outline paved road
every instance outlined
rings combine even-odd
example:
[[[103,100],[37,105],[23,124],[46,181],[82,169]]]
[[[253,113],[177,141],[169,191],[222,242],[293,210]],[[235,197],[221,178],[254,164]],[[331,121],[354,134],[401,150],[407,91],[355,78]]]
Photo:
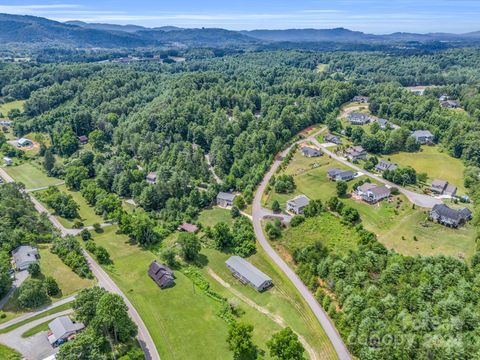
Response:
[[[316,300],[308,288],[304,284],[298,276],[276,252],[268,242],[263,232],[261,221],[266,211],[261,206],[262,195],[271,177],[275,172],[281,163],[281,160],[275,160],[272,166],[263,179],[255,194],[252,210],[252,220],[256,236],[260,244],[269,256],[285,274],[294,285],[310,307],[329,338],[340,360],[351,360],[350,354],[338,332],[326,313]],[[280,154],[282,157],[286,156],[293,145],[292,145]],[[307,138],[299,141],[295,144],[304,142],[311,139]],[[326,129],[322,129],[313,135],[314,137]]]
[[[72,314],[73,309],[67,309],[67,310],[54,314],[46,316],[40,319],[34,320],[11,331],[5,334],[0,334],[0,342],[1,342],[21,353],[24,358],[30,360],[41,360],[59,351],[58,348],[53,348],[48,341],[46,332],[43,331],[27,338],[23,338],[21,335],[32,328],[43,323],[61,316]]]
[[[27,279],[29,274],[27,270],[25,270],[21,271],[15,272],[15,278],[12,284],[12,286],[5,296],[0,300],[0,310],[4,307],[8,300],[13,294],[16,289],[19,288],[22,283]]]
[[[136,324],[138,328],[138,339],[147,360],[160,360],[159,354],[151,336],[143,321],[133,306],[127,298],[111,279],[87,252],[83,251],[85,256],[93,273],[98,280],[100,286],[111,292],[118,294],[124,299],[128,307],[130,316]],[[62,236],[71,235],[77,235],[82,229],[66,229],[58,220],[55,216],[51,215],[48,211],[40,202],[30,195],[30,197],[37,211],[46,213],[49,219],[56,228],[61,232]],[[6,182],[14,182],[14,180],[0,167],[0,176],[4,178]],[[108,226],[111,224],[103,224],[103,226]]]
[[[136,324],[138,328],[138,339],[147,360],[160,360],[160,356],[147,328],[137,311],[128,299],[103,269],[93,259],[84,249],[84,255],[86,258],[93,273],[98,280],[100,285],[108,291],[120,295],[124,300],[128,308],[129,315]]]
[[[434,197],[428,195],[422,194],[417,193],[390,182],[386,180],[380,176],[367,171],[353,164],[344,158],[336,154],[329,150],[314,137],[316,136],[311,136],[307,139],[320,148],[323,152],[331,157],[337,161],[342,163],[347,166],[372,178],[379,182],[389,186],[398,188],[400,192],[406,196],[411,202],[418,206],[425,208],[432,208],[434,205],[442,203],[442,201]]]

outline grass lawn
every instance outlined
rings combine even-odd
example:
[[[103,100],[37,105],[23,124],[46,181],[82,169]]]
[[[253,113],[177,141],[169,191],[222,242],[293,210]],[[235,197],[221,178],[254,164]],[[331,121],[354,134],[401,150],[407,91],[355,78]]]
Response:
[[[49,249],[49,245],[39,245],[40,259],[40,266],[43,275],[53,277],[57,282],[61,291],[61,297],[66,297],[84,288],[90,287],[94,285],[94,280],[81,278],[76,274],[59,259],[57,255],[51,253]]]
[[[8,333],[9,332],[33,321],[36,320],[40,319],[46,316],[54,314],[70,309],[72,305],[72,302],[68,302],[70,303],[63,304],[43,312],[36,315],[30,318],[24,320],[5,328],[0,330],[0,334]],[[19,315],[21,314],[17,314],[17,316]]]
[[[105,229],[104,233],[94,235],[95,242],[103,246],[109,251],[113,264],[105,268],[116,283],[126,294],[142,317],[152,336],[162,359],[190,359],[193,353],[197,359],[231,359],[232,355],[228,348],[225,340],[227,335],[227,323],[216,315],[219,308],[219,303],[208,297],[193,286],[191,281],[179,271],[175,271],[176,279],[176,285],[169,289],[161,290],[147,275],[148,266],[156,257],[150,252],[128,243],[127,236],[115,234],[117,227],[113,226]]]
[[[291,253],[296,249],[304,248],[319,241],[324,245],[335,253],[340,255],[345,254],[350,250],[355,248],[358,241],[359,237],[355,230],[348,226],[342,224],[340,219],[330,213],[323,213],[320,216],[306,219],[306,221],[297,227],[291,227],[284,231],[281,238],[277,241],[281,244]]]
[[[230,255],[211,249],[202,249],[202,253],[208,257],[208,265],[202,271],[209,277],[207,267],[211,269],[238,292],[252,300],[258,305],[266,309],[271,313],[280,317],[295,331],[301,335],[316,352],[319,359],[336,359],[336,354],[326,335],[315,317],[307,305],[287,278],[276,267],[262,249],[258,246],[258,252],[247,260],[249,261],[272,278],[274,286],[263,293],[259,293],[251,287],[242,284],[236,280],[225,266],[225,262]],[[270,337],[272,333],[281,329],[278,325],[264,315],[240,301],[240,307],[247,312],[240,319],[254,325],[254,342],[265,350],[265,343]],[[234,297],[230,291],[211,278],[210,282],[213,288],[227,298]]]
[[[14,101],[3,104],[0,104],[0,113],[6,118],[9,111],[14,109],[18,109],[22,111],[24,106],[25,100],[16,100],[18,101]]]
[[[7,360],[19,360],[22,358],[20,354],[14,350],[2,344],[0,344],[0,359]]]
[[[51,319],[34,327],[28,330],[22,334],[20,335],[24,338],[27,338],[43,331],[48,331],[49,329],[48,324],[54,319]]]
[[[448,154],[440,151],[439,146],[422,146],[421,152],[411,153],[404,152],[383,156],[387,159],[402,166],[411,166],[419,173],[427,173],[430,181],[434,179],[444,179],[458,187],[459,193],[464,194],[465,190],[463,182],[464,164],[460,159],[453,158]]]
[[[63,180],[51,177],[48,177],[44,171],[38,165],[31,162],[26,162],[20,165],[5,167],[4,169],[16,182],[20,182],[24,184],[27,189],[31,189],[36,188],[54,185],[62,181]]]
[[[198,222],[204,225],[204,227],[208,226],[212,227],[219,222],[224,222],[230,225],[233,221],[230,210],[225,209],[218,207],[212,207],[212,208],[202,211],[198,218]]]

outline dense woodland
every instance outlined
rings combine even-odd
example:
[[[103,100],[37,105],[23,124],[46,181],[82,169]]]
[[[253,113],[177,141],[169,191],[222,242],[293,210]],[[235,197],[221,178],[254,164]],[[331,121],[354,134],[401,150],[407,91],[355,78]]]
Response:
[[[293,51],[278,51],[194,59],[182,64],[0,64],[0,90],[4,100],[26,99],[25,112],[8,114],[15,122],[15,133],[19,136],[32,132],[47,132],[53,147],[39,150],[48,173],[64,179],[68,188],[78,190],[99,215],[119,223],[120,230],[142,246],[158,244],[183,221],[194,221],[200,210],[212,204],[218,190],[239,190],[247,203],[277,152],[301,130],[315,123],[338,127],[335,121],[340,106],[358,94],[371,96],[370,111],[402,127],[397,130],[376,130],[368,136],[352,130],[351,138],[374,153],[391,153],[402,150],[418,151],[408,138],[411,130],[428,128],[435,136],[435,140],[453,156],[464,160],[467,165],[465,184],[475,205],[480,202],[480,84],[480,50],[459,49],[414,56],[363,52],[325,53]],[[361,214],[332,200],[330,204],[313,203],[309,216],[320,216],[328,210],[342,217],[345,225],[355,227],[361,240],[356,249],[343,257],[320,245],[295,251],[293,255],[300,275],[335,321],[353,354],[362,359],[453,359],[479,358],[480,285],[478,252],[470,263],[447,257],[409,257],[389,252],[368,232],[361,227]],[[241,255],[254,253],[251,228],[238,219],[239,232],[222,225],[206,231],[218,249],[228,248]],[[82,276],[90,276],[82,264],[75,239],[54,239],[54,251],[63,259],[77,259],[68,264]],[[1,223],[2,247],[6,251],[23,240],[13,241],[19,221],[31,207],[20,208],[22,216]],[[440,107],[437,97],[444,93],[458,99],[466,112],[447,110]],[[74,216],[74,206],[51,190],[47,199],[61,211]],[[288,192],[293,185],[288,178],[278,178],[270,185],[280,192]],[[413,85],[438,85],[418,97],[402,87]],[[141,207],[129,214],[121,208],[124,198],[133,198]],[[215,172],[224,180],[222,185],[215,184],[204,158],[209,153]],[[147,184],[144,177],[153,170],[159,177],[156,185]],[[26,231],[41,236],[48,233],[31,229],[35,222],[25,222]],[[77,138],[82,135],[88,135],[89,146],[81,146]],[[0,208],[7,213],[10,208],[1,195]],[[270,224],[269,235],[278,236],[279,228]],[[315,71],[318,64],[328,64],[326,71]],[[39,218],[38,227],[44,226],[45,219]]]

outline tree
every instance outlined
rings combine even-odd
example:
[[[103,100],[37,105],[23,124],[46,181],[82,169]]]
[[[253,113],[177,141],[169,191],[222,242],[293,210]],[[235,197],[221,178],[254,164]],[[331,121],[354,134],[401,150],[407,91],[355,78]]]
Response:
[[[103,151],[106,143],[105,135],[102,130],[96,129],[95,129],[88,135],[89,141],[92,145],[93,149],[100,151]]]
[[[241,213],[238,207],[234,206],[232,206],[231,211],[231,216],[232,218],[236,218],[242,215],[241,214]]]
[[[234,355],[234,359],[255,359],[257,350],[252,340],[253,326],[249,324],[234,322],[230,325],[228,332],[227,342],[231,351],[232,351]]]
[[[89,230],[87,229],[83,229],[80,234],[81,237],[83,241],[87,241],[91,239],[92,237],[92,236]]]
[[[272,207],[271,207],[273,212],[275,213],[279,213],[281,210],[279,202],[276,200],[275,199],[272,203]]]
[[[265,231],[266,231],[268,237],[273,240],[279,238],[281,235],[281,223],[277,218],[276,220],[272,222],[268,222],[265,227]]]
[[[179,234],[178,241],[181,247],[182,251],[182,255],[186,261],[193,261],[197,258],[201,248],[200,243],[196,235],[192,233],[183,232]]]
[[[50,149],[46,149],[48,150],[45,150],[44,156],[43,167],[49,174],[54,167],[55,165],[55,158],[51,150]]]
[[[302,215],[294,215],[290,222],[290,226],[295,227],[299,226],[301,224],[305,221],[305,217]]]
[[[420,145],[417,141],[415,137],[411,136],[410,136],[406,139],[405,146],[405,150],[409,152],[415,152],[419,150],[420,149]]]
[[[28,268],[28,271],[31,276],[35,278],[40,276],[39,275],[41,274],[41,270],[39,265],[36,261],[35,263],[30,264]]]
[[[343,197],[347,194],[348,184],[344,181],[337,181],[336,184],[336,190],[337,196],[342,197]]]
[[[270,354],[272,358],[280,360],[300,360],[305,359],[303,355],[305,350],[298,337],[292,330],[290,327],[287,327],[276,333],[275,333],[267,343],[267,347],[269,348]]]
[[[171,267],[175,265],[175,258],[176,254],[174,250],[171,248],[165,248],[161,253],[161,257],[165,262],[167,265]]]
[[[215,225],[212,230],[212,236],[214,241],[216,245],[216,248],[222,250],[231,247],[233,244],[233,237],[229,227],[225,222],[220,222],[216,224]]]
[[[245,208],[246,204],[244,199],[243,196],[239,195],[240,196],[236,196],[233,202],[233,205],[240,209],[240,210]]]
[[[56,281],[53,277],[49,276],[47,276],[44,281],[47,293],[50,296],[56,296],[60,293],[60,289]]]
[[[91,288],[83,289],[77,294],[73,303],[73,309],[75,310],[77,319],[87,325],[90,323],[95,316],[96,312],[96,306],[100,299],[106,292],[106,290],[97,286]]]
[[[65,179],[65,183],[68,188],[72,190],[79,190],[82,181],[88,178],[88,170],[83,166],[69,166],[66,171]]]
[[[96,246],[95,253],[94,251],[95,256],[100,264],[109,264],[111,263],[110,256],[107,250],[102,246]]]
[[[28,279],[18,288],[18,301],[21,307],[30,309],[38,307],[48,302],[48,295],[45,287],[42,281],[37,279]]]
[[[123,299],[120,295],[107,292],[100,297],[96,306],[96,312],[93,326],[117,343],[120,342],[125,343],[133,339],[137,333],[137,328],[135,324],[128,315],[128,308]]]

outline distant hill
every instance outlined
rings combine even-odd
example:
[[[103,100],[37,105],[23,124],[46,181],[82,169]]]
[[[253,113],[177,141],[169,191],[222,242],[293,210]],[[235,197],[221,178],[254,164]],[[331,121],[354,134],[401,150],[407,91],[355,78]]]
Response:
[[[334,41],[349,42],[368,41],[375,40],[375,35],[369,35],[362,32],[349,30],[342,28],[337,28],[335,29],[298,29],[276,30],[260,30],[242,31],[241,33],[254,38],[268,41],[295,42],[315,42]]]
[[[68,21],[63,24],[79,26],[83,28],[99,30],[112,31],[121,31],[129,33],[133,33],[138,31],[148,29],[142,26],[134,25],[119,25],[115,24],[93,23],[88,23],[81,21]]]

